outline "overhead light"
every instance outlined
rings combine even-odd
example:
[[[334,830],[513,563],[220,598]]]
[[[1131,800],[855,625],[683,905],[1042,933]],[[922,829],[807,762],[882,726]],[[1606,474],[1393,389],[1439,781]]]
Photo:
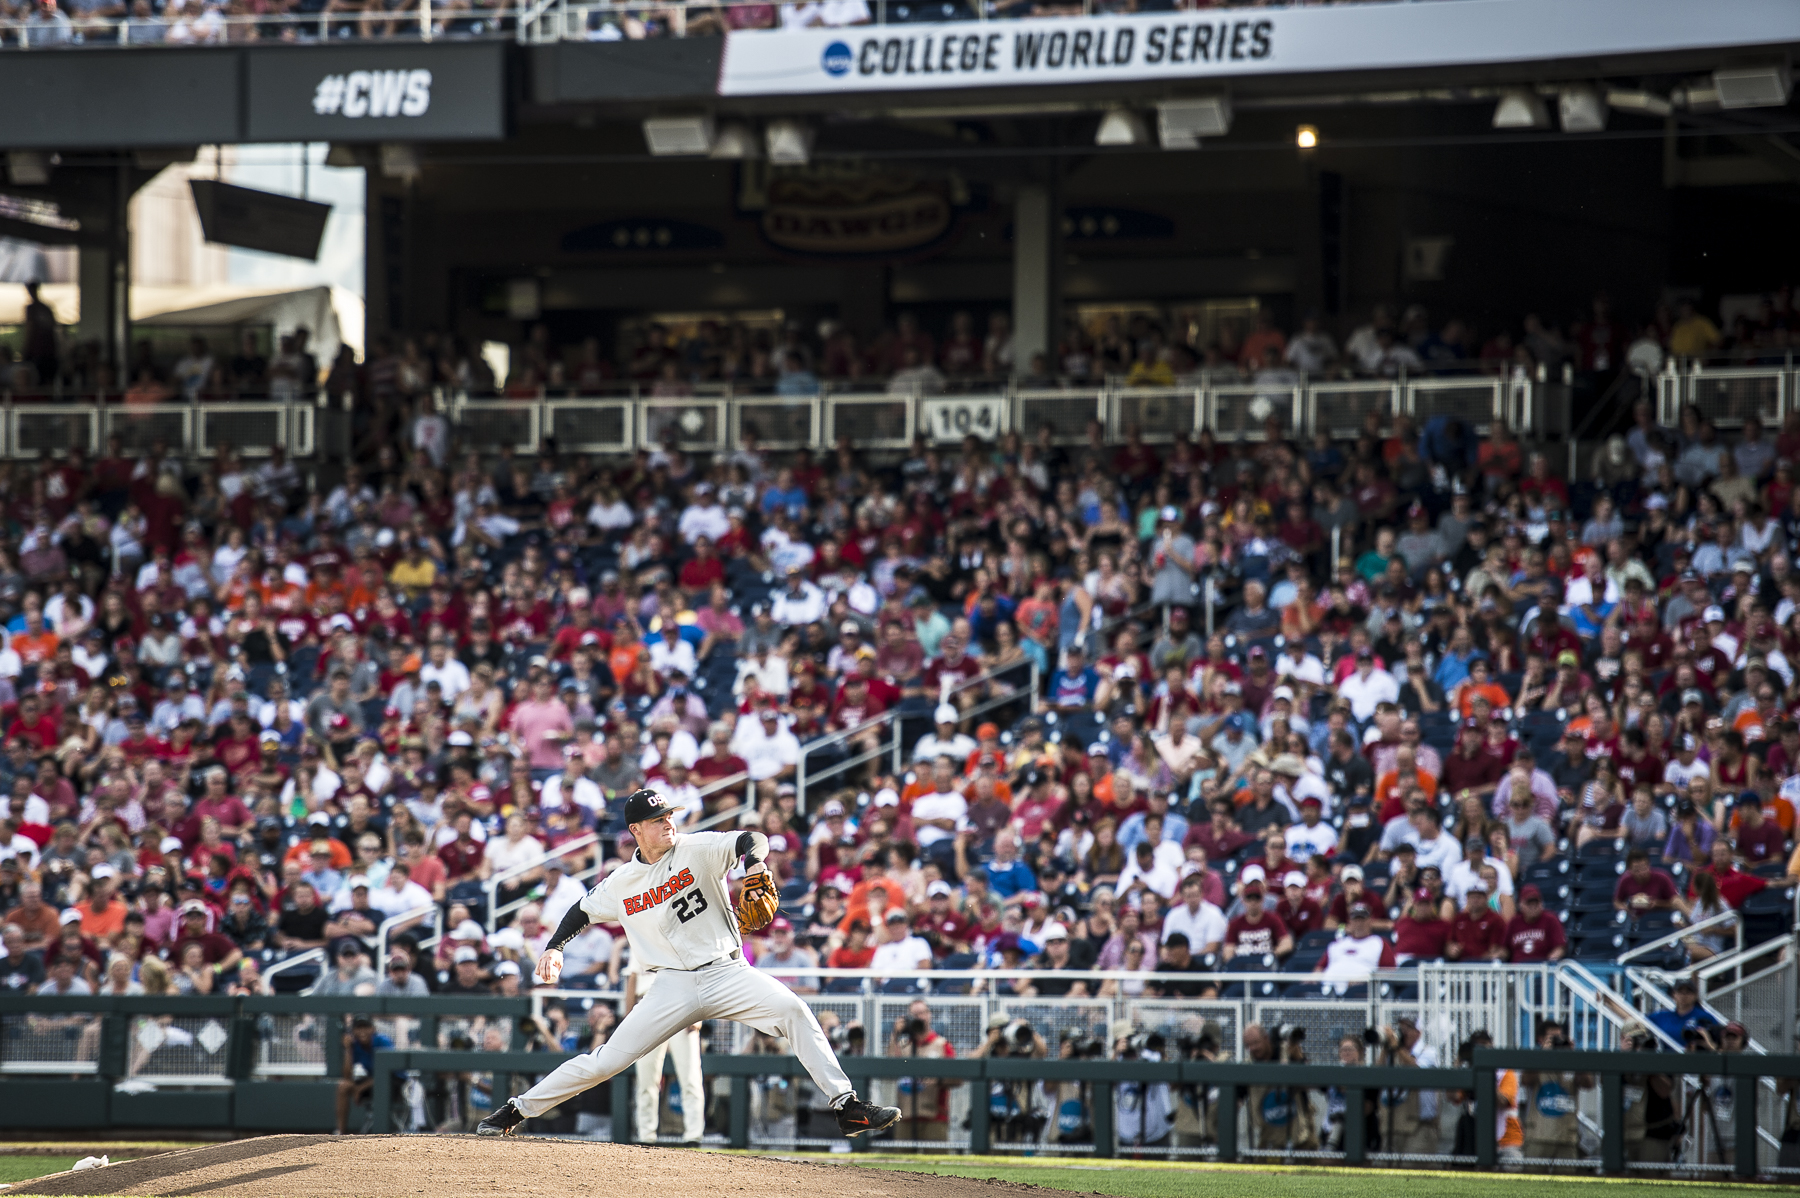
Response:
[[[1608,107],[1615,110],[1640,113],[1648,116],[1663,117],[1671,114],[1674,108],[1669,100],[1655,93],[1641,90],[1609,90],[1604,99]]]
[[[717,159],[733,159],[746,160],[760,158],[762,154],[762,147],[751,128],[746,123],[733,121],[720,125],[713,140],[710,156]]]
[[[1164,149],[1197,149],[1202,138],[1225,136],[1229,132],[1232,116],[1230,97],[1227,92],[1214,95],[1191,97],[1160,102],[1157,106],[1159,140]]]
[[[7,167],[9,180],[13,185],[30,186],[40,186],[49,184],[51,168],[48,155],[34,151],[12,151],[7,154]]]
[[[650,153],[655,156],[705,155],[711,150],[714,138],[713,118],[706,114],[650,117],[643,121],[643,133]]]
[[[1720,107],[1726,109],[1785,106],[1788,102],[1790,94],[1790,74],[1785,65],[1763,65],[1720,69],[1713,73],[1714,85],[1718,92]]]
[[[1548,128],[1550,124],[1549,114],[1542,98],[1533,91],[1526,89],[1511,89],[1503,93],[1496,107],[1492,121],[1492,127],[1498,129],[1531,128]]]
[[[1145,124],[1138,114],[1128,109],[1116,108],[1108,111],[1102,118],[1095,135],[1095,144],[1101,146],[1125,146],[1148,144],[1149,136]]]
[[[1295,141],[1298,148],[1304,150],[1310,150],[1316,148],[1319,143],[1319,133],[1316,127],[1311,125],[1299,125],[1296,130]]]
[[[815,135],[812,127],[805,122],[791,119],[782,119],[769,122],[765,132],[765,141],[769,159],[772,163],[796,165],[803,165],[808,162]]]
[[[1584,85],[1563,88],[1559,93],[1558,104],[1561,128],[1566,133],[1590,133],[1603,131],[1606,127],[1608,111],[1606,100],[1595,87]]]

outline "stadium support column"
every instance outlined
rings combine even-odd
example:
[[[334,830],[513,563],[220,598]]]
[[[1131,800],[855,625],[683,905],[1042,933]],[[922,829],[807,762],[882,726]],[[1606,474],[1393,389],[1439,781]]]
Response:
[[[64,203],[65,211],[80,212],[84,233],[78,242],[76,281],[80,299],[80,315],[76,333],[78,341],[99,346],[101,359],[111,367],[117,390],[129,386],[130,333],[128,301],[130,285],[130,234],[128,206],[136,185],[129,156],[121,155],[115,166],[84,173],[83,191],[77,201]]]
[[[1060,269],[1061,216],[1060,191],[1053,178],[1049,182],[1020,185],[1014,204],[1013,237],[1013,314],[1014,372],[1029,373],[1034,355],[1043,354],[1050,372],[1055,372],[1054,353],[1060,326]]]

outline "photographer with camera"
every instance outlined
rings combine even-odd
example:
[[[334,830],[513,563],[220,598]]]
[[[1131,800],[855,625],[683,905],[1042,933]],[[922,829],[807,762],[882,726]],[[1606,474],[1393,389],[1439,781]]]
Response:
[[[1382,1091],[1380,1095],[1382,1138],[1385,1151],[1408,1156],[1429,1156],[1439,1154],[1439,1091],[1395,1088]],[[1437,1068],[1438,1060],[1435,1049],[1423,1041],[1422,1034],[1412,1016],[1403,1015],[1396,1019],[1394,1025],[1365,1031],[1364,1041],[1380,1045],[1383,1065],[1404,1068]],[[1421,1162],[1402,1162],[1403,1166],[1429,1167]]]
[[[1119,1082],[1115,1088],[1115,1126],[1120,1148],[1151,1149],[1167,1148],[1174,1126],[1172,1087],[1168,1082]],[[1167,1041],[1160,1031],[1132,1034],[1129,1021],[1119,1021],[1113,1025],[1115,1055],[1119,1060],[1157,1062],[1167,1058]]]
[[[1326,1146],[1329,1151],[1346,1152],[1347,1114],[1351,1091],[1338,1085],[1326,1089]],[[1350,1067],[1365,1065],[1365,1049],[1370,1037],[1380,1038],[1374,1029],[1368,1029],[1361,1035],[1347,1033],[1339,1038],[1337,1049],[1339,1064]],[[1382,1127],[1379,1119],[1380,1109],[1376,1096],[1366,1090],[1361,1092],[1367,1150],[1383,1152]]]
[[[1739,1079],[1724,1075],[1702,1075],[1687,1101],[1687,1126],[1696,1129],[1699,1162],[1726,1164],[1734,1159],[1736,1130],[1734,1116]],[[1743,1053],[1748,1045],[1748,1032],[1743,1024],[1733,1021],[1722,1025],[1698,1023],[1683,1030],[1683,1040],[1687,1053]],[[1741,1097],[1755,1102],[1754,1089]]]
[[[1217,1089],[1206,1084],[1188,1083],[1172,1089],[1174,1128],[1171,1141],[1175,1148],[1203,1148],[1215,1144],[1217,1139]],[[1177,1035],[1176,1042],[1179,1059],[1211,1062],[1224,1059],[1224,1029],[1215,1020],[1204,1020],[1197,1033],[1182,1032]],[[1192,1026],[1185,1019],[1182,1027]]]
[[[1675,1104],[1674,1078],[1666,1074],[1626,1074],[1622,1079],[1624,1107],[1623,1136],[1628,1160],[1646,1163],[1666,1163],[1672,1160],[1674,1146],[1683,1128]],[[1641,1053],[1658,1052],[1658,1042],[1654,1034],[1642,1024],[1634,1023],[1626,1026],[1621,1033],[1621,1051]]]
[[[1594,1088],[1596,1080],[1592,1073],[1525,1071],[1520,1076],[1521,1085],[1530,1091],[1530,1098],[1522,1105],[1521,1124],[1523,1135],[1522,1155],[1526,1160],[1580,1160],[1579,1132],[1580,1128],[1577,1112],[1578,1092]],[[1541,1049],[1563,1051],[1571,1049],[1572,1043],[1564,1026],[1552,1019],[1541,1024],[1538,1045]]]
[[[897,1141],[947,1142],[951,1083],[940,1078],[922,1077],[901,1077],[897,1084],[900,1119],[894,1126],[893,1137]],[[954,1058],[954,1047],[932,1027],[930,1007],[924,999],[914,999],[909,1006],[907,1015],[894,1021],[888,1055],[936,1060]]]
[[[1312,1092],[1308,1087],[1282,1086],[1249,1086],[1243,1090],[1250,1117],[1251,1148],[1268,1151],[1316,1151],[1319,1146],[1320,1119],[1312,1103]],[[1305,1063],[1305,1029],[1293,1026],[1280,1026],[1272,1037],[1260,1024],[1250,1024],[1244,1029],[1243,1040],[1250,1061],[1262,1063]]]
[[[1025,1080],[996,1080],[989,1081],[987,1091],[992,1139],[1004,1142],[1036,1141],[1047,1123],[1044,1103],[1040,1102],[1035,1092],[1038,1083]],[[988,1019],[986,1039],[970,1054],[974,1059],[1044,1059],[1047,1055],[1047,1043],[1029,1023],[996,1013]]]

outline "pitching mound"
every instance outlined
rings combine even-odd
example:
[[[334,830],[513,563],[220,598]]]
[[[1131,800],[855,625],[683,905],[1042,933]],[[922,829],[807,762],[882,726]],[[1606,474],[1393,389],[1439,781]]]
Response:
[[[141,1198],[488,1198],[593,1198],[597,1194],[753,1195],[757,1198],[1000,1198],[1008,1194],[1056,1195],[1063,1192],[1007,1183],[672,1149],[530,1138],[500,1140],[465,1136],[347,1137],[280,1135],[184,1150],[87,1171],[57,1174],[2,1189],[6,1195],[132,1195]]]

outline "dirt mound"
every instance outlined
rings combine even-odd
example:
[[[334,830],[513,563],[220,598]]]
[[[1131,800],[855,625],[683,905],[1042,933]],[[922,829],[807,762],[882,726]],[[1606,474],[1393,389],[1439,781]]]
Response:
[[[1004,1198],[1008,1195],[1063,1193],[1006,1183],[685,1150],[535,1138],[485,1139],[472,1136],[331,1136],[281,1135],[196,1148],[77,1173],[62,1173],[0,1189],[6,1195],[131,1195],[151,1198],[419,1198],[592,1198],[596,1194],[754,1195],[758,1198]]]

